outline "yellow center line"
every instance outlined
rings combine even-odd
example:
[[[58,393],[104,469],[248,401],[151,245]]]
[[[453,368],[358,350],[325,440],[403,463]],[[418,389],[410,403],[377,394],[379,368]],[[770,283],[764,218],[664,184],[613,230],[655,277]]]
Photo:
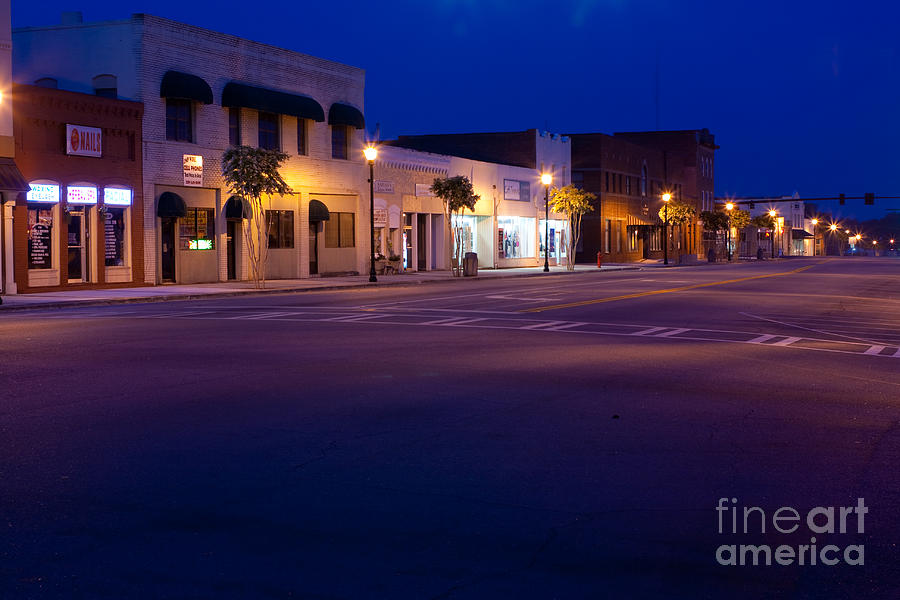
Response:
[[[644,297],[686,291],[708,287],[728,284],[799,273],[800,273],[831,259],[827,259],[818,263],[798,268],[787,272],[771,273],[727,280],[689,285],[680,287],[648,291],[604,298],[530,308],[518,311],[522,313],[534,313],[562,309]]]

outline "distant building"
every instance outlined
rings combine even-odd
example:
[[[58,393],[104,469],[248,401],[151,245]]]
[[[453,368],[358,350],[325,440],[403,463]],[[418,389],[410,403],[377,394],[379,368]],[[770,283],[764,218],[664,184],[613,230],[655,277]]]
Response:
[[[144,280],[148,283],[194,283],[248,278],[247,248],[241,229],[247,214],[241,199],[232,198],[222,178],[221,158],[227,148],[241,144],[282,150],[290,155],[281,172],[295,193],[271,199],[266,215],[269,231],[268,278],[306,277],[318,273],[361,272],[368,269],[368,194],[363,149],[364,70],[150,15],[136,14],[125,20],[82,23],[80,13],[65,13],[59,25],[15,30],[14,74],[17,82],[143,102],[143,185],[137,197],[143,198]]]

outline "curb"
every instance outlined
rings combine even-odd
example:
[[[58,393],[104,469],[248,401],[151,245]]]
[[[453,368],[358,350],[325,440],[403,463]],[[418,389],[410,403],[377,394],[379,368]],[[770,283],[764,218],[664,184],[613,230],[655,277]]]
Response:
[[[380,287],[409,287],[433,284],[455,284],[459,282],[480,282],[539,277],[545,276],[544,272],[535,272],[478,278],[450,277],[446,279],[431,279],[416,281],[381,282],[373,284],[368,282],[342,285],[338,284],[328,286],[269,289],[249,289],[245,291],[227,291],[204,294],[178,294],[158,296],[81,300],[61,301],[27,305],[14,305],[0,304],[0,313],[43,310],[52,310],[75,307],[105,306],[110,305],[167,302],[252,296],[322,292],[361,289],[374,289]],[[592,273],[603,273],[604,271],[581,270],[583,271],[573,271],[551,272],[547,275],[570,275]],[[606,272],[642,270],[641,267],[624,267],[610,267]]]

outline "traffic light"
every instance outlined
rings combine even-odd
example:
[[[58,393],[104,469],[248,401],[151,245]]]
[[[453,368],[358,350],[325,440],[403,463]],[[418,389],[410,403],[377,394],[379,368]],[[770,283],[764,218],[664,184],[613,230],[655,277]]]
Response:
[[[865,193],[864,199],[864,203],[867,205],[874,205],[874,200],[875,196],[874,193]]]
[[[841,205],[845,205],[845,194],[841,193],[839,195],[839,204]]]

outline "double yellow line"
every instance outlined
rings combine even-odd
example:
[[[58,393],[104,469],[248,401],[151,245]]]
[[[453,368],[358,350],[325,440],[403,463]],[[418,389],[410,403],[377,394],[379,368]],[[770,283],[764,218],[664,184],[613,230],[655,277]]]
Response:
[[[680,292],[715,286],[773,277],[795,274],[805,271],[826,261],[821,262],[785,272],[773,273],[713,282],[696,284],[674,288],[649,291],[604,298],[524,309],[518,312],[525,313],[536,313],[553,310],[577,307],[657,295]]]

